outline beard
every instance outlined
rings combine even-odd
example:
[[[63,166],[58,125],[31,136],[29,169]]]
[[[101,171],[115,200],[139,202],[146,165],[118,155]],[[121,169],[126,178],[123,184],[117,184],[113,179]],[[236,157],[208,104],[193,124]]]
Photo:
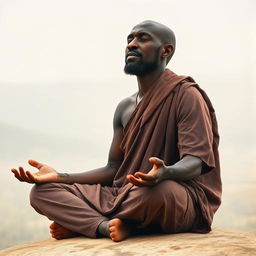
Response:
[[[150,62],[144,62],[143,60],[136,62],[126,62],[124,69],[124,72],[127,74],[139,76],[143,76],[152,72],[156,70],[156,69],[159,65],[158,55],[159,55],[160,48],[158,49],[157,49],[154,60]]]

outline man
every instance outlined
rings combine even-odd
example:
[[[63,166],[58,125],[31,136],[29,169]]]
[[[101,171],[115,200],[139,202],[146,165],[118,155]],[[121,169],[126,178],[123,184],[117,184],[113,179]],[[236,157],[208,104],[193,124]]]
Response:
[[[37,212],[46,216],[54,222],[49,226],[53,238],[61,239],[79,235],[90,237],[106,236],[117,242],[123,240],[135,232],[143,230],[156,230],[167,233],[173,233],[190,231],[205,233],[210,231],[213,216],[220,204],[221,186],[218,150],[218,144],[219,138],[214,110],[207,96],[190,77],[180,76],[165,68],[175,50],[175,35],[168,27],[153,21],[144,21],[133,28],[127,39],[125,73],[137,76],[138,86],[138,92],[120,102],[116,109],[113,122],[114,134],[109,154],[107,165],[101,168],[76,174],[68,174],[56,172],[53,168],[33,160],[29,160],[29,164],[39,169],[37,173],[26,171],[21,167],[11,170],[18,180],[36,184],[31,191],[31,204]]]

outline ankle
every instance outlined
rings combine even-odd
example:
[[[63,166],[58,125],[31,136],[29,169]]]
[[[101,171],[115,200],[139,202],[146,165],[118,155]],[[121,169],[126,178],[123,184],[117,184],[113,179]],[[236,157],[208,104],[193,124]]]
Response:
[[[109,221],[104,221],[100,223],[97,229],[97,233],[105,237],[110,237],[109,228]]]

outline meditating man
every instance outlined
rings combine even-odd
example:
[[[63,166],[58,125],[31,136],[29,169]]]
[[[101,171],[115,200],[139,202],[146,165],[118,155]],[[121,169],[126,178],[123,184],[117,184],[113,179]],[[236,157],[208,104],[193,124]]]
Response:
[[[50,225],[50,231],[53,238],[60,239],[81,235],[94,238],[105,236],[110,238],[114,241],[120,241],[137,232],[143,231],[152,232],[156,230],[163,233],[194,232],[205,233],[210,231],[214,214],[220,205],[221,191],[221,185],[218,150],[219,138],[214,110],[210,101],[205,93],[195,82],[191,77],[177,75],[165,67],[175,52],[175,36],[171,29],[159,23],[152,21],[144,21],[133,28],[127,39],[124,70],[126,74],[137,76],[138,92],[120,102],[116,109],[113,120],[114,134],[106,166],[85,172],[68,174],[59,172],[45,164],[32,160],[28,160],[30,165],[37,168],[39,172],[33,173],[25,170],[21,167],[11,170],[17,179],[30,183],[35,183],[30,195],[31,204],[37,212],[46,216],[54,222]]]

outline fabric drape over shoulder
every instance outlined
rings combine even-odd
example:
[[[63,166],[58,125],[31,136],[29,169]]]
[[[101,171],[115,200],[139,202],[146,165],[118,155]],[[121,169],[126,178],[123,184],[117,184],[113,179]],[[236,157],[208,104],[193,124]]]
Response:
[[[198,218],[192,229],[195,232],[207,232],[211,230],[211,226],[213,215],[220,205],[221,191],[221,183],[218,150],[219,138],[215,112],[209,99],[205,93],[195,82],[191,77],[179,76],[167,69],[163,73],[159,79],[145,95],[133,113],[123,132],[123,139],[120,147],[124,154],[124,159],[115,177],[111,188],[98,185],[93,185],[94,189],[89,189],[87,195],[88,201],[92,203],[96,209],[104,214],[110,214],[115,211],[122,202],[133,185],[126,178],[127,174],[133,174],[137,171],[148,172],[152,167],[148,160],[151,157],[157,157],[163,160],[167,166],[172,165],[186,155],[192,155],[200,158],[203,162],[203,167],[202,174],[197,178],[179,183],[185,187],[192,197],[197,211]]]

